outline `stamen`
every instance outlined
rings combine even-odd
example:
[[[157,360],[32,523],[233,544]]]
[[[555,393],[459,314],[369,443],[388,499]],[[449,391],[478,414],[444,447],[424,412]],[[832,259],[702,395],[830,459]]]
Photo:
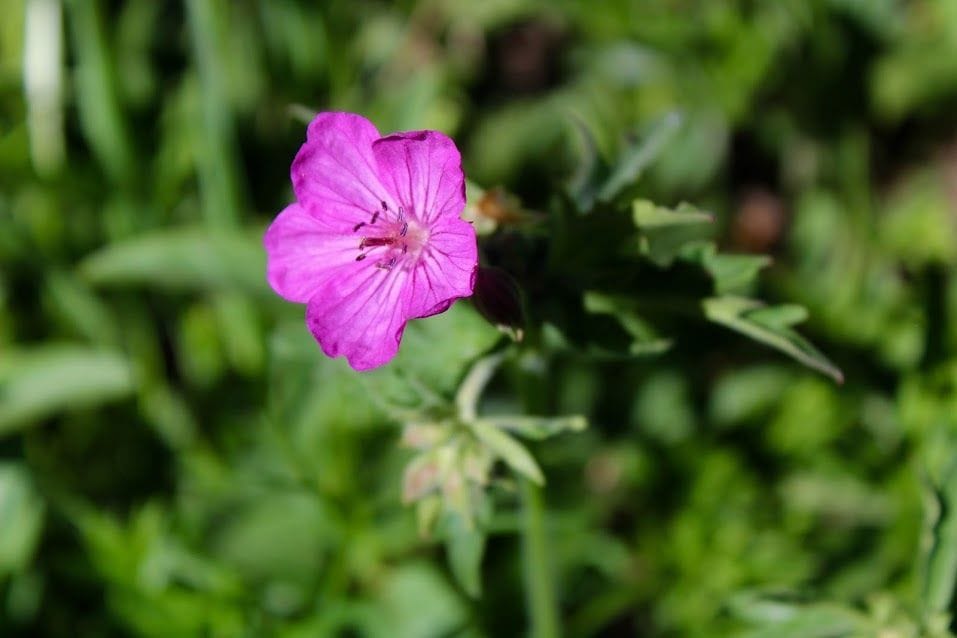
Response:
[[[404,222],[400,232],[400,236],[404,237],[407,234],[409,225],[408,222]]]
[[[363,254],[359,254],[355,259],[356,263],[357,262],[364,260],[367,256],[366,254],[362,253]]]
[[[374,225],[379,217],[380,213],[379,211],[375,211],[373,214],[371,222]]]
[[[353,227],[353,232],[358,232],[362,227],[366,225],[366,223],[364,222],[360,222]]]
[[[395,265],[397,261],[397,257],[393,257],[387,262],[380,262],[375,267],[387,270],[391,270]]]
[[[362,237],[359,248],[361,249],[368,246],[390,246],[396,244],[396,239],[393,237]]]
[[[385,201],[384,200],[380,200],[381,206],[383,211],[387,211],[389,210],[387,205]]]

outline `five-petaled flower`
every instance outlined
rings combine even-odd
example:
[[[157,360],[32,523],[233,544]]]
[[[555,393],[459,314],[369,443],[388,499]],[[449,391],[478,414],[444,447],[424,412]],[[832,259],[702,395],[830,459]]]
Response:
[[[465,207],[465,186],[460,155],[452,140],[437,131],[414,131],[381,136],[373,124],[359,115],[336,112],[319,113],[308,126],[307,138],[293,162],[290,172],[296,200],[278,215],[265,234],[264,242],[268,257],[268,282],[279,295],[290,301],[307,304],[306,324],[328,357],[344,355],[354,370],[365,370],[381,366],[395,356],[407,321],[446,311],[455,300],[472,294],[477,264],[476,235],[471,225],[458,217]]]

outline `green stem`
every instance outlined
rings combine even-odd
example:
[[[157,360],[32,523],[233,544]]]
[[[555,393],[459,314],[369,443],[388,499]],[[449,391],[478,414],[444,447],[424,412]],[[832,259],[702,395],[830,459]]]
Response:
[[[559,617],[549,556],[545,526],[545,511],[540,487],[527,480],[522,480],[523,514],[523,553],[526,589],[532,638],[556,638],[560,637],[559,624]]]

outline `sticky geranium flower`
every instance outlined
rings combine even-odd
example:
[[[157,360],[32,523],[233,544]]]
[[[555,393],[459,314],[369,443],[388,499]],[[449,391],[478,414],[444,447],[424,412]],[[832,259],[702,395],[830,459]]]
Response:
[[[472,294],[477,264],[476,235],[471,225],[458,217],[465,207],[465,185],[459,152],[451,139],[436,131],[401,132],[382,137],[372,123],[355,113],[326,112],[318,114],[308,126],[307,138],[291,165],[291,177],[296,200],[277,216],[263,238],[268,256],[268,282],[286,300],[307,304],[306,324],[327,356],[344,356],[356,371],[382,366],[396,355],[407,320],[438,314],[448,309],[455,300]]]

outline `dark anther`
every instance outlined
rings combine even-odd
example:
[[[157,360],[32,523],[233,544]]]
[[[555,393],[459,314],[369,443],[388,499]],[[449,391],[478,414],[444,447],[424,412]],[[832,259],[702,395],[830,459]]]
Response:
[[[353,227],[353,232],[358,232],[362,227],[366,225],[365,222],[361,222],[357,224]]]
[[[365,254],[359,254],[354,260],[358,262],[361,261],[365,259],[367,255]]]
[[[408,222],[404,222],[402,228],[400,232],[400,236],[406,236],[408,229]]]
[[[383,211],[388,211],[388,207],[385,201],[383,200],[381,200],[381,206]]]
[[[375,211],[372,217],[371,224],[375,224],[380,214],[380,212],[379,211]]]

